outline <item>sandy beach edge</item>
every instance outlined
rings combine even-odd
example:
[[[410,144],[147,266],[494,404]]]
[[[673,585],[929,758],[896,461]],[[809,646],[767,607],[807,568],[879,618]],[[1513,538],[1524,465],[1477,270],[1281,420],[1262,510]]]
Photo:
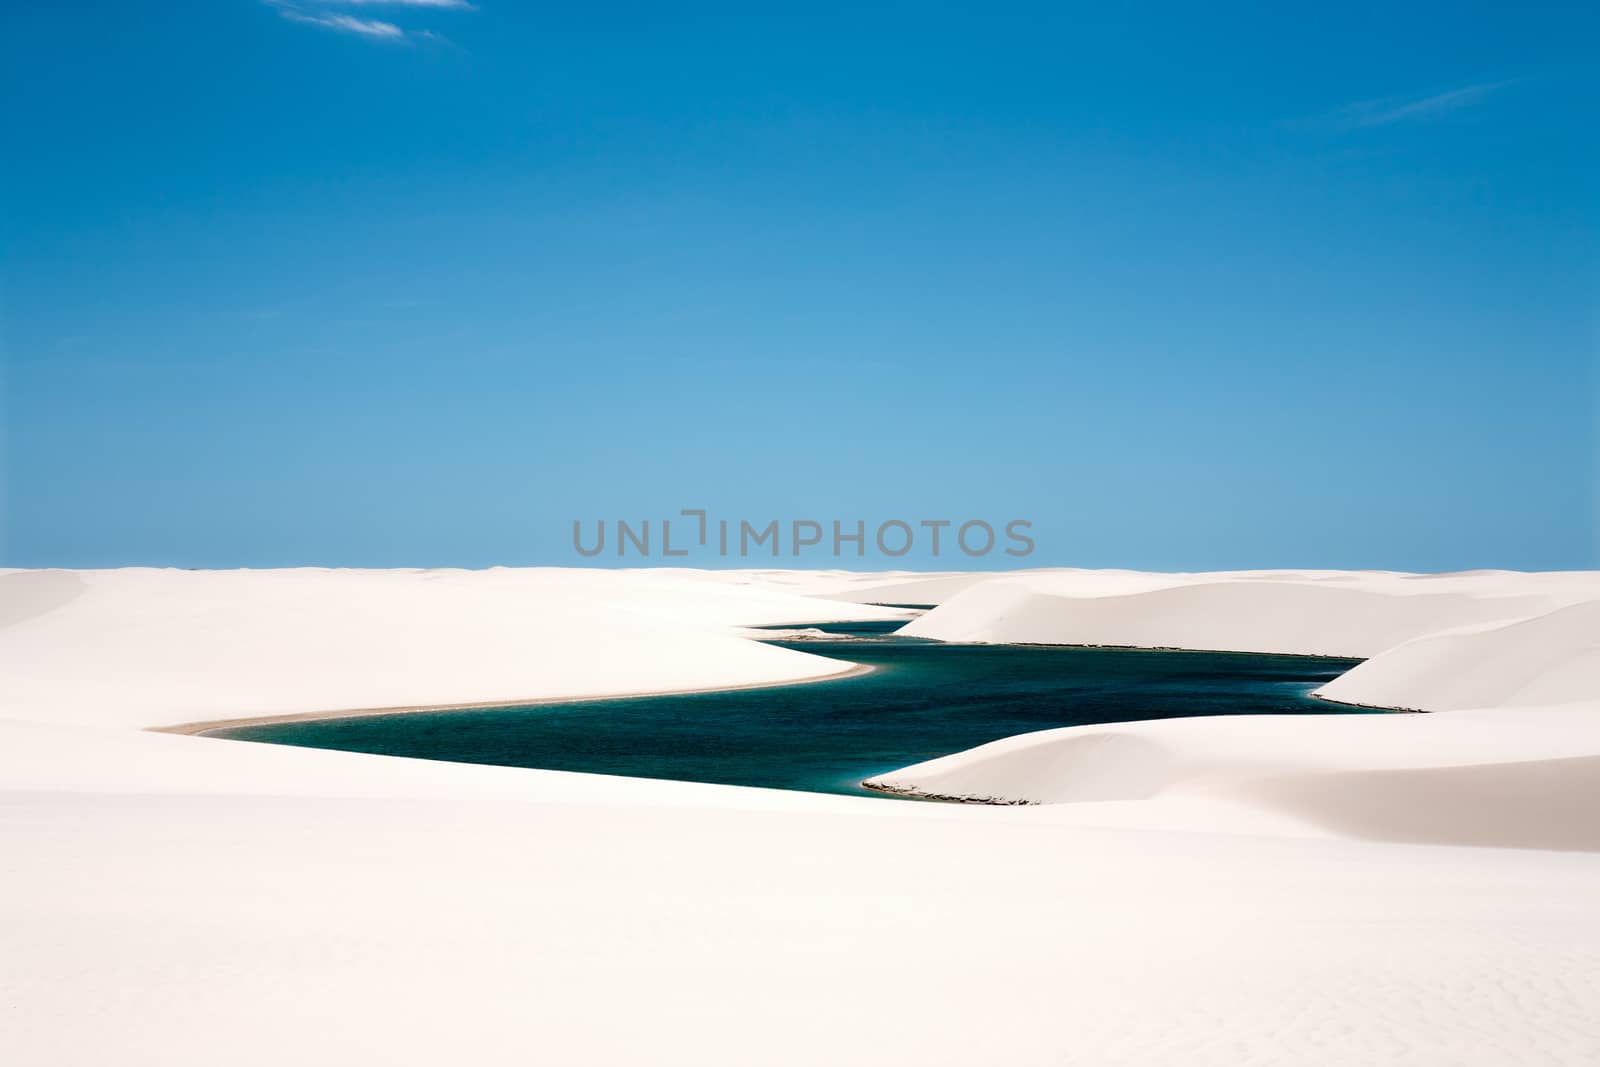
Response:
[[[725,686],[615,693],[585,694],[527,699],[505,699],[476,702],[416,705],[274,714],[146,727],[147,732],[195,736],[206,736],[217,731],[248,726],[319,721],[383,715],[525,707],[604,700],[622,700],[662,696],[675,696],[742,691],[843,680],[873,672],[876,668],[867,664],[850,664],[845,670],[803,678]]]

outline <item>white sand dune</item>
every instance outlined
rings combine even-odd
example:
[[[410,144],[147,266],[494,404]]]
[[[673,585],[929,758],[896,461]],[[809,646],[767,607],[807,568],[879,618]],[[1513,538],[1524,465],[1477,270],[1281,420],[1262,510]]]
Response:
[[[1353,703],[1443,711],[1473,707],[1529,705],[1600,701],[1600,598],[1521,619],[1423,636],[1383,652],[1318,690],[1326,698]]]
[[[1383,574],[1250,572],[1208,575],[1158,575],[1111,572],[1045,572],[976,582],[906,628],[907,635],[962,642],[1112,645],[1370,657],[1409,639],[1449,628],[1523,618],[1574,603],[1600,598],[1600,581],[1593,575],[1512,575],[1502,571],[1444,576]]]
[[[1318,692],[1329,699],[1374,707],[1453,712],[1449,716],[1224,717],[1067,728],[1009,738],[885,775],[871,784],[904,793],[1048,804],[1088,802],[1072,819],[1142,825],[1195,825],[1194,804],[1211,825],[1422,843],[1600,849],[1600,817],[1585,816],[1600,792],[1600,583],[1593,574],[1525,575],[1491,572],[1436,576],[1260,573],[1204,576],[1027,575],[977,585],[909,625],[905,632],[948,640],[1072,643],[1373,656]],[[1135,811],[1114,811],[1116,801],[1142,801]]]
[[[1477,844],[1533,848],[1600,848],[1600,819],[1588,813],[1600,776],[1600,709],[1555,708],[1467,711],[1444,716],[1396,715],[1215,717],[1066,728],[1013,737],[885,775],[872,785],[935,796],[1068,805],[1067,819],[1087,824],[1168,827],[1206,825],[1213,830],[1321,834],[1439,844]],[[1413,819],[1374,820],[1379,795],[1404,796]],[[1512,773],[1544,788],[1506,789]],[[1492,827],[1479,815],[1493,807]],[[1348,801],[1348,819],[1335,809]]]
[[[876,575],[870,580],[855,579],[831,588],[826,586],[818,587],[817,594],[844,601],[879,604],[937,605],[975,585],[994,580],[995,574],[966,572],[954,573]]]
[[[1590,1064],[1600,1061],[1600,697],[1597,575],[1037,572],[1018,576],[532,569],[477,572],[13,572],[0,574],[0,1060],[21,1064],[812,1064]],[[1342,701],[1435,709],[1430,715],[1238,716],[1084,727],[1015,737],[885,776],[901,788],[1035,800],[1036,808],[929,805],[399,759],[152,733],[143,728],[230,717],[405,705],[454,704],[781,682],[838,672],[838,662],[743,640],[741,627],[896,616],[874,602],[940,603],[912,628],[932,639],[1170,646],[1372,656],[1325,690]]]
[[[0,575],[0,600],[14,619],[0,634],[0,706],[17,709],[49,707],[48,721],[141,726],[338,709],[482,703],[773,683],[838,673],[839,663],[741,639],[729,632],[733,626],[897,617],[893,610],[807,598],[761,586],[733,586],[663,570],[636,572],[548,570],[377,572],[327,570],[208,572],[133,569],[103,572],[25,572]]]

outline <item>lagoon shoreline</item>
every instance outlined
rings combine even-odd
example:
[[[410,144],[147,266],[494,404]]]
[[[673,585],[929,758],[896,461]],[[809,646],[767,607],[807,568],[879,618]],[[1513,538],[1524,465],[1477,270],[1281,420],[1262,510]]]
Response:
[[[508,709],[600,701],[618,701],[655,697],[756,690],[843,680],[871,673],[875,668],[869,665],[850,664],[840,671],[803,678],[676,690],[598,693],[528,699],[418,705],[292,713],[203,721],[145,728],[147,732],[206,737],[225,730],[252,726],[312,722],[418,713]]]

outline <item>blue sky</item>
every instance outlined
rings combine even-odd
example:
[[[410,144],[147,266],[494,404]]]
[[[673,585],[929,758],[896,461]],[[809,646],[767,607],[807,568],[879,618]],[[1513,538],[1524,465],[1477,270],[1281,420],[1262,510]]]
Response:
[[[1292,5],[806,5],[768,16],[742,6],[195,1],[6,7],[2,563],[14,566],[462,565],[573,563],[571,520],[657,518],[694,506],[731,518],[1031,520],[1038,564],[1187,569],[1219,567],[1568,568],[1600,566],[1596,323],[1600,206],[1594,63],[1600,10],[1588,5],[1346,4],[1311,13]],[[1009,566],[1013,558],[930,558],[921,545],[898,566]]]

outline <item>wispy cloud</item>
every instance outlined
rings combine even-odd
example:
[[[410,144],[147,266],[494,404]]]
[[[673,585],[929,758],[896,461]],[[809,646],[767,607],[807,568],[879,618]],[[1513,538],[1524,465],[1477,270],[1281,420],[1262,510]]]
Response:
[[[327,0],[325,1],[340,6],[384,6],[441,9],[476,10],[475,5],[467,0]]]
[[[274,6],[282,17],[288,20],[327,28],[377,39],[399,40],[405,38],[405,31],[396,24],[380,20],[360,18],[342,14],[309,11],[275,4]]]
[[[428,29],[407,29],[396,23],[382,19],[356,16],[337,10],[341,8],[386,6],[392,8],[475,11],[477,6],[467,0],[263,0],[286,20],[356,35],[376,40],[401,41],[411,38],[443,42],[442,36]]]
[[[1483,83],[1420,95],[1403,95],[1360,101],[1337,109],[1320,117],[1314,122],[1346,129],[1357,129],[1387,126],[1399,123],[1424,121],[1442,116],[1476,104],[1512,83],[1508,80]]]

